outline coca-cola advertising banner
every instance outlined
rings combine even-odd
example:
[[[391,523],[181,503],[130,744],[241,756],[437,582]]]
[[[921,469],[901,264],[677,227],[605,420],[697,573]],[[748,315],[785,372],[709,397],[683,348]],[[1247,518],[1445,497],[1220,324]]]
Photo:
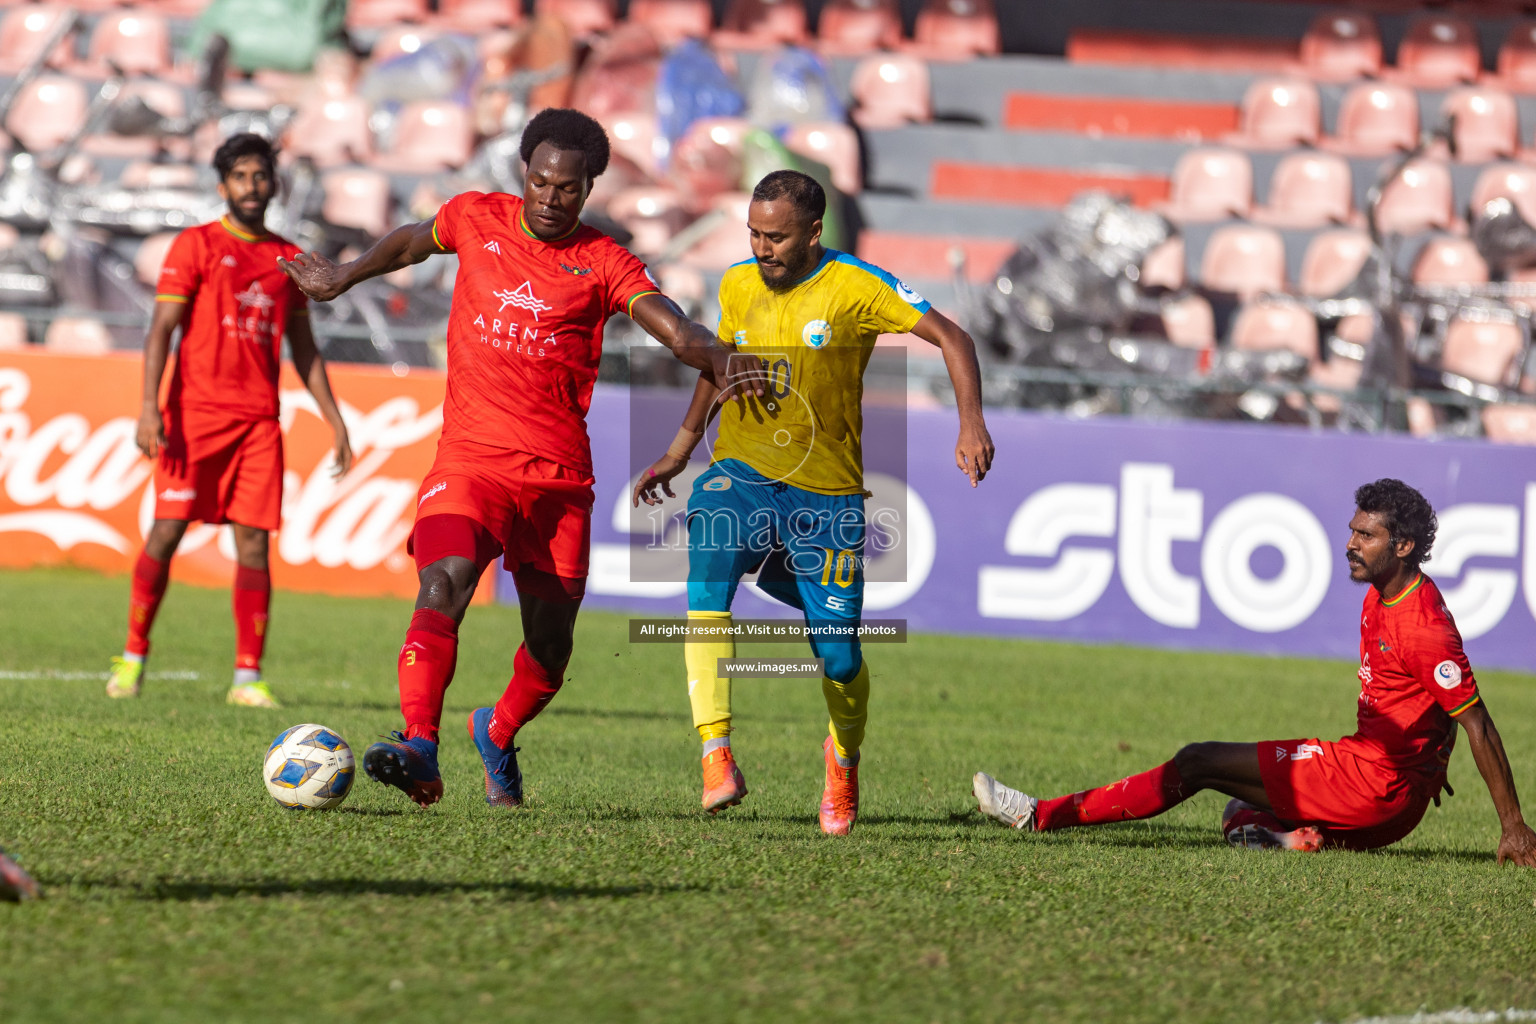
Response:
[[[134,445],[141,390],[142,360],[136,355],[93,357],[0,351],[0,565],[16,567],[69,563],[115,572],[128,572],[142,545],[154,508],[152,465]],[[280,386],[286,464],[281,529],[273,539],[270,560],[275,587],[338,594],[415,596],[417,585],[413,562],[405,552],[419,484],[432,460],[440,427],[444,382],[440,373],[413,371],[403,378],[385,369],[331,365],[330,378],[348,426],[355,459],[351,473],[337,481],[331,477],[332,434],[307,391],[286,364]],[[226,587],[234,574],[233,536],[229,530],[195,524],[186,534],[172,568],[177,580]]]

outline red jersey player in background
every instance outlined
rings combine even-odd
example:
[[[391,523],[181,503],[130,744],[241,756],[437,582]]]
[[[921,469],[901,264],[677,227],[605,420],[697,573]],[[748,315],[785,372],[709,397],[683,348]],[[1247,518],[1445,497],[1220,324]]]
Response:
[[[1040,801],[977,772],[972,786],[983,813],[1015,828],[1039,831],[1152,817],[1209,788],[1233,797],[1223,815],[1223,832],[1234,847],[1315,850],[1325,845],[1358,850],[1386,847],[1410,833],[1446,784],[1446,768],[1459,723],[1463,728],[1502,825],[1496,860],[1536,867],[1536,834],[1525,824],[1501,738],[1480,695],[1457,628],[1434,582],[1419,569],[1430,553],[1437,527],[1434,511],[1420,493],[1398,480],[1385,479],[1357,488],[1346,553],[1352,580],[1369,584],[1362,611],[1357,732],[1336,742],[1293,739],[1247,743],[1198,743],[1185,746],[1166,764],[1107,786]]]
[[[762,395],[760,364],[719,344],[712,330],[689,320],[661,293],[640,259],[578,218],[595,179],[609,164],[609,142],[600,124],[574,109],[545,109],[528,123],[520,141],[526,176],[523,196],[467,192],[447,201],[432,220],[396,228],[355,261],[340,266],[313,254],[297,256],[283,266],[311,299],[328,301],[360,281],[422,261],[437,253],[456,253],[459,261],[447,333],[447,385],[437,457],[421,486],[410,547],[418,567],[420,591],[397,665],[404,731],[364,752],[364,770],[375,780],[400,789],[422,807],[435,803],[444,792],[436,752],[444,695],[454,673],[460,624],[483,570],[499,556],[517,586],[523,630],[510,681],[497,705],[473,711],[467,726],[484,764],[487,802],[494,807],[518,807],[524,794],[513,738],[560,690],[587,575],[593,498],[590,444],[585,424],[601,356],[603,324],[613,314],[626,313],[684,362]]]
[[[334,433],[336,475],[346,473],[352,459],[348,436],[312,335],[305,296],[286,279],[276,260],[297,253],[297,247],[264,229],[264,217],[276,188],[274,153],[269,141],[249,132],[227,138],[212,159],[228,211],[219,221],[184,230],[172,244],[159,278],[155,306],[145,345],[143,404],[137,430],[137,446],[155,462],[155,518],[133,572],[128,637],[123,656],[114,658],[107,693],[114,698],[139,696],[152,625],[169,579],[169,563],[191,520],[232,525],[237,559],[232,601],[237,637],[234,679],[226,700],[235,705],[278,707],[260,671],[269,615],[268,534],[279,526],[283,471],[278,389],[282,344],[286,336],[294,366]],[[182,334],[163,412],[158,397],[173,332],[179,324]]]

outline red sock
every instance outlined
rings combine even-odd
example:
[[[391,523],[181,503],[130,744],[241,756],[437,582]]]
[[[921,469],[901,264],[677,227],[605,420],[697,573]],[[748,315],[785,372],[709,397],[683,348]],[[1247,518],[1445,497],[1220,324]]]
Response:
[[[405,735],[407,739],[424,738],[437,743],[445,692],[455,672],[458,640],[458,625],[448,616],[435,610],[423,608],[414,612],[397,665],[401,710],[407,724]]]
[[[520,645],[514,659],[514,673],[503,695],[497,703],[488,730],[491,741],[502,748],[509,745],[519,729],[538,715],[563,685],[563,673],[550,674],[528,653],[525,645]]]
[[[169,561],[157,561],[141,551],[133,571],[131,587],[129,626],[124,652],[140,656],[147,655],[149,648],[149,633],[167,586],[169,575]]]
[[[233,589],[232,603],[237,635],[235,668],[259,671],[268,627],[271,584],[268,570],[237,566]]]
[[[1102,787],[1039,802],[1036,812],[1036,830],[1045,831],[1069,827],[1148,818],[1164,812],[1187,798],[1182,779],[1172,760],[1163,765]]]

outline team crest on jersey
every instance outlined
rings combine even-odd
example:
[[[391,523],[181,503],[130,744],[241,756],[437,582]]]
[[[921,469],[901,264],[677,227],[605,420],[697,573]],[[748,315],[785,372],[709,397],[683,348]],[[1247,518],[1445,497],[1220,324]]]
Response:
[[[827,321],[818,319],[808,322],[804,327],[802,333],[803,342],[810,348],[819,349],[827,345],[831,336],[831,326]]]
[[[492,240],[484,243],[483,248],[497,255],[502,255],[498,240]]]
[[[1379,650],[1383,653],[1387,653],[1391,651],[1390,646],[1383,640],[1378,640]]]
[[[1434,671],[1434,678],[1441,687],[1448,690],[1454,689],[1462,683],[1462,673],[1460,667],[1452,660],[1447,659],[1438,664]]]
[[[559,265],[561,269],[573,275],[582,276],[590,274],[593,269],[585,267],[575,267],[567,265],[562,262]]]
[[[231,255],[226,254],[221,261],[221,266],[233,268],[237,265],[236,259]]]
[[[235,297],[242,309],[249,307],[261,310],[267,310],[274,306],[275,300],[264,292],[259,282],[252,282],[245,291],[237,293]]]
[[[498,313],[505,310],[508,305],[531,312],[537,321],[541,312],[548,311],[551,307],[533,294],[531,287],[531,281],[525,281],[520,287],[513,291],[497,291],[492,293],[501,303]]]
[[[723,491],[731,489],[731,480],[729,477],[721,476],[709,480],[702,484],[702,489],[708,491]]]
[[[919,305],[925,301],[922,296],[903,282],[898,280],[896,287],[898,295],[906,302],[912,305]]]

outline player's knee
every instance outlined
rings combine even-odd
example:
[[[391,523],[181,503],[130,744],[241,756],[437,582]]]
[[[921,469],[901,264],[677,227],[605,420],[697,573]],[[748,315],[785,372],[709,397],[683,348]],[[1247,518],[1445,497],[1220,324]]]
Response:
[[[1193,743],[1183,747],[1175,754],[1173,761],[1181,776],[1186,782],[1197,783],[1210,777],[1214,763],[1213,755],[1215,743]]]
[[[573,653],[573,641],[571,637],[554,634],[530,634],[525,639],[525,645],[529,655],[553,678],[562,675]]]
[[[241,566],[252,569],[264,569],[268,566],[269,548],[269,535],[267,531],[258,529],[237,527],[234,534],[238,562]]]
[[[174,554],[187,528],[187,522],[179,520],[155,520],[145,540],[145,552],[155,561],[166,561]]]
[[[454,572],[454,567],[444,559],[423,568],[419,573],[418,608],[429,608],[448,616],[456,621],[460,621],[474,592],[476,581],[473,574],[466,575]]]
[[[853,644],[830,644],[823,647],[820,654],[824,662],[823,669],[824,675],[836,682],[845,684],[852,681],[857,675],[862,665],[862,654],[858,646]]]

